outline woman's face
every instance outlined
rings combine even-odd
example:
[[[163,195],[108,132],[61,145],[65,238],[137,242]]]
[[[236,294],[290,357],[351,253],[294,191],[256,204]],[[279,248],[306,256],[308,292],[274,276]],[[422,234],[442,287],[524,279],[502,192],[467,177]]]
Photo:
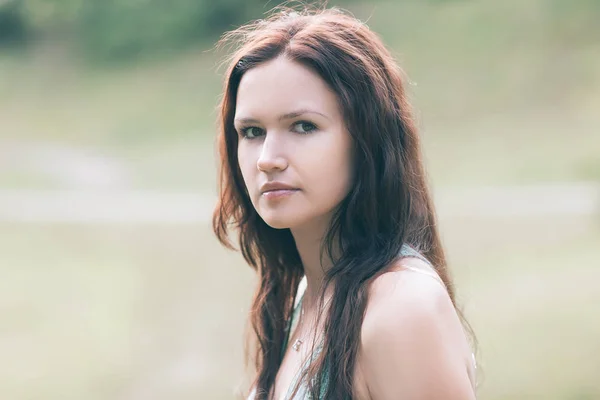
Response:
[[[234,125],[239,136],[238,155],[239,163],[245,184],[254,207],[266,223],[274,228],[299,228],[329,222],[333,212],[349,191],[351,183],[352,142],[351,137],[346,128],[336,96],[315,72],[284,57],[280,57],[249,70],[243,75],[238,90]]]

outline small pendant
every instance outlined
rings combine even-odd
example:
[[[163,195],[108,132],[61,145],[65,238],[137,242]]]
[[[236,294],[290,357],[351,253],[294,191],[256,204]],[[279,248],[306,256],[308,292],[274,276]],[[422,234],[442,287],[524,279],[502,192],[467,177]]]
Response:
[[[302,340],[298,339],[297,339],[293,345],[294,346],[292,346],[295,351],[299,351],[300,346],[303,342]]]

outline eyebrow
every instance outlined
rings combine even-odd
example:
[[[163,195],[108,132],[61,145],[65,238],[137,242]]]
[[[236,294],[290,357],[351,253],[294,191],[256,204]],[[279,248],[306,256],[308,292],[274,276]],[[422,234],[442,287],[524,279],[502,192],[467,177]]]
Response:
[[[295,118],[305,114],[317,114],[327,119],[331,119],[329,117],[322,113],[313,110],[307,109],[302,109],[287,113],[279,116],[278,121],[282,121]],[[250,118],[236,118],[234,122],[243,123],[259,123],[258,119]]]

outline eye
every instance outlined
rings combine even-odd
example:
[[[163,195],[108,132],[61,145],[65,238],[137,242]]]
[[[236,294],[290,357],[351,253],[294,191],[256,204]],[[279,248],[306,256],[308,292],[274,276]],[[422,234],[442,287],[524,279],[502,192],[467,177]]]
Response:
[[[249,139],[252,139],[262,135],[264,131],[260,128],[251,126],[251,127],[242,128],[240,131],[242,136]]]
[[[305,121],[301,121],[294,124],[294,131],[300,133],[304,134],[309,133],[317,129],[317,127],[312,123]]]

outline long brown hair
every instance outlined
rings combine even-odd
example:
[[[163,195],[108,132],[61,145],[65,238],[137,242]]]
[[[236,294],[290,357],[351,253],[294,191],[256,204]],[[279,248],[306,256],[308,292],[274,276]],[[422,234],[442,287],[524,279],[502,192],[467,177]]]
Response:
[[[321,296],[321,305],[326,287],[333,283],[333,294],[323,321],[326,326],[322,351],[305,373],[312,398],[347,399],[354,397],[353,374],[360,337],[360,331],[368,298],[367,289],[370,282],[396,259],[402,245],[406,243],[417,249],[431,262],[446,285],[453,304],[455,297],[436,223],[436,217],[423,166],[419,137],[404,87],[404,75],[378,36],[357,19],[338,9],[298,10],[279,8],[270,17],[227,33],[222,41],[241,45],[232,55],[225,77],[223,97],[220,106],[220,128],[218,136],[220,163],[219,199],[213,217],[213,230],[221,242],[232,249],[229,232],[236,229],[239,234],[239,246],[245,260],[256,270],[259,279],[249,318],[256,341],[255,363],[257,399],[269,399],[282,360],[282,349],[286,336],[286,322],[291,316],[297,288],[303,275],[303,267],[290,230],[270,228],[256,212],[247,193],[237,159],[238,136],[233,124],[238,86],[244,73],[257,65],[281,56],[310,68],[317,73],[337,95],[346,125],[354,144],[354,178],[350,191],[337,209],[323,243],[323,251],[339,254],[325,276]]]

